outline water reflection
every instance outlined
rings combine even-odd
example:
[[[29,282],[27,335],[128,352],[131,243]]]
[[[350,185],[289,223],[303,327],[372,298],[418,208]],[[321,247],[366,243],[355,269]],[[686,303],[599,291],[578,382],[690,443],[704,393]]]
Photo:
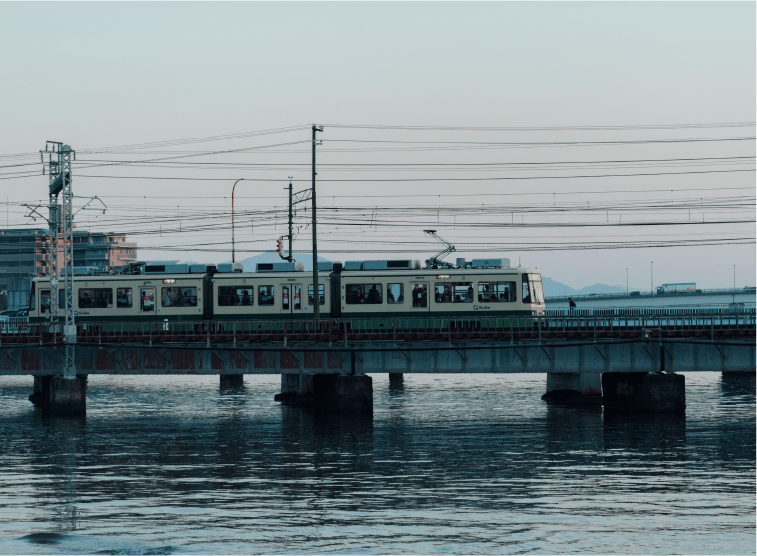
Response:
[[[634,453],[639,457],[665,461],[673,460],[686,461],[686,416],[678,414],[642,414],[605,412],[604,418],[603,437],[605,451],[613,453]]]
[[[747,373],[725,372],[721,374],[721,387],[722,391],[725,396],[736,396],[749,395],[754,396],[757,376],[755,373]]]

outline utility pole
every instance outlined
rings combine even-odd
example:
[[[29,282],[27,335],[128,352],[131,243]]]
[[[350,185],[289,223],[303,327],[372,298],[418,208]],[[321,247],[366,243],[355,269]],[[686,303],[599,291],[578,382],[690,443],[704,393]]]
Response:
[[[629,285],[628,272],[628,268],[626,268],[627,278],[627,297],[629,294]]]
[[[63,379],[76,379],[75,354],[76,332],[73,293],[73,198],[71,174],[71,162],[75,157],[75,153],[70,146],[57,142],[48,141],[44,152],[40,151],[44,164],[44,154],[48,153],[49,193],[50,256],[50,289],[51,297],[50,318],[52,323],[57,322],[58,306],[58,286],[61,269],[64,276],[64,306],[65,312],[63,334],[66,351],[65,363],[63,375]],[[63,262],[62,269],[58,266],[58,240],[62,221]],[[62,211],[57,197],[62,193]]]
[[[279,249],[279,256],[283,259],[289,262],[294,262],[293,253],[293,206],[311,199],[312,189],[310,188],[294,193],[292,191],[292,181],[293,177],[289,177],[290,182],[288,187],[289,193],[289,214],[288,229],[289,233],[288,237],[289,251],[287,256],[282,255],[281,250],[284,236],[282,236],[278,239]]]
[[[316,201],[316,132],[323,132],[323,126],[316,126],[315,123],[312,127],[312,191],[311,195],[312,203],[312,232],[313,272],[313,288],[314,310],[313,314],[315,319],[319,319],[319,300],[320,302],[318,279],[317,233],[316,226],[317,222],[316,215],[317,206]]]
[[[654,295],[653,276],[653,261],[651,261],[651,295]]]
[[[293,200],[292,181],[293,177],[290,176],[288,189],[289,193],[288,232],[288,247],[289,245],[288,254],[286,260],[289,262],[293,262]]]

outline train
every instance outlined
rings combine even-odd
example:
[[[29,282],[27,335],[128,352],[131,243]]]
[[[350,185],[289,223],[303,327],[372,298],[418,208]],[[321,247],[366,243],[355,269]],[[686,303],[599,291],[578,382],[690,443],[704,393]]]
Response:
[[[312,319],[314,306],[313,275],[299,262],[257,264],[256,272],[245,272],[240,263],[209,265],[184,264],[166,265],[140,263],[132,265],[117,274],[75,276],[73,296],[76,322],[225,321],[259,320],[263,321]],[[544,313],[544,296],[540,272],[536,269],[509,266],[507,259],[474,260],[452,268],[422,267],[419,260],[357,261],[318,263],[318,287],[319,317],[326,319],[373,319],[422,318],[465,319],[485,317],[532,316]],[[32,280],[29,309],[29,323],[49,321],[51,308],[50,277],[39,277]],[[64,289],[59,289],[58,316],[64,318]]]

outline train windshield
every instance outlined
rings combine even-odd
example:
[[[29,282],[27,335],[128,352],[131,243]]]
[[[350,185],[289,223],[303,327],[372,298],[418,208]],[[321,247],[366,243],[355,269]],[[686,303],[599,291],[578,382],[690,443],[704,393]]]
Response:
[[[540,274],[528,274],[524,273],[522,276],[522,287],[523,285],[522,299],[523,303],[538,304],[543,304],[544,300],[543,287]]]

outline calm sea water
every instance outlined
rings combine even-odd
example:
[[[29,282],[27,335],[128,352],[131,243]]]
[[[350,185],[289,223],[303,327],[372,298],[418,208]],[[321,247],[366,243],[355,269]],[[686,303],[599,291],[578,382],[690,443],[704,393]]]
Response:
[[[31,377],[0,377],[0,553],[172,554],[177,553],[682,553],[695,554],[755,554],[755,380],[725,380],[718,374],[687,374],[687,416],[608,416],[601,409],[550,405],[538,399],[545,390],[544,375],[406,376],[402,388],[389,387],[387,375],[374,375],[374,416],[367,418],[318,416],[309,408],[289,407],[273,402],[280,377],[247,377],[242,389],[220,390],[217,377],[90,377],[86,418],[45,417],[26,400],[32,385]]]

